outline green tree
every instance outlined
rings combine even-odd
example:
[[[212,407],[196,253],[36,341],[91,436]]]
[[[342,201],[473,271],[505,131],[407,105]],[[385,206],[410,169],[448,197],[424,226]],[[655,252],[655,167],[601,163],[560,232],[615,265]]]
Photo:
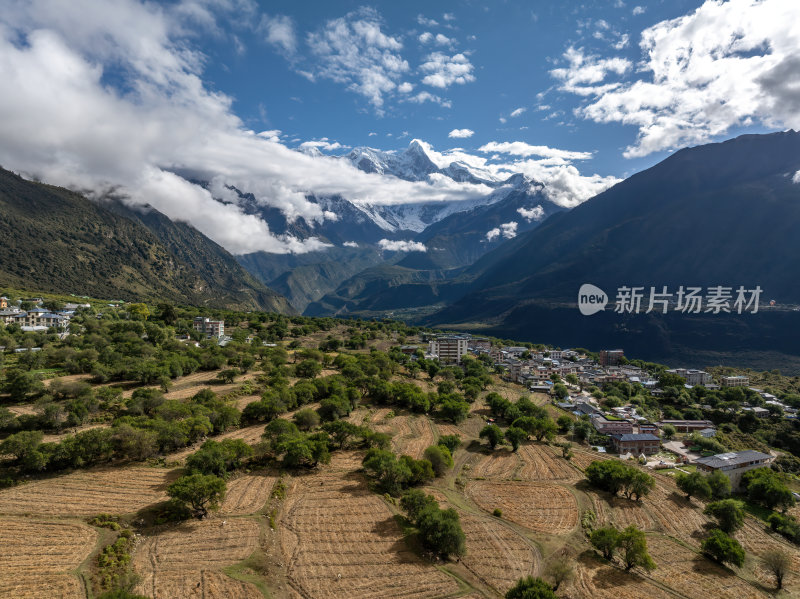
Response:
[[[706,480],[710,487],[713,499],[717,500],[727,498],[731,493],[731,481],[722,471],[716,470],[707,476]]]
[[[684,473],[678,473],[676,477],[676,483],[679,489],[686,494],[687,502],[693,496],[705,501],[712,497],[712,490],[706,476],[698,472],[693,472],[688,474]]]
[[[440,412],[443,418],[449,420],[455,424],[462,422],[468,417],[470,408],[469,403],[455,399],[445,399],[440,406]]]
[[[322,430],[326,432],[331,438],[334,444],[340,449],[346,447],[355,436],[362,432],[358,426],[345,420],[336,420],[322,424]]]
[[[561,414],[558,418],[556,422],[560,433],[565,435],[571,429],[573,422],[572,418],[566,414]]]
[[[405,492],[402,497],[400,504],[402,509],[406,511],[410,520],[416,523],[422,512],[432,506],[438,507],[438,504],[433,496],[427,494],[421,490],[417,489],[413,489]]]
[[[421,541],[424,546],[441,556],[446,557],[451,555],[462,556],[466,554],[466,537],[461,527],[458,513],[452,508],[442,510],[438,506],[425,508],[420,514],[417,523]]]
[[[134,303],[127,306],[127,310],[133,319],[136,320],[146,321],[151,314],[149,309],[147,305],[142,303]]]
[[[550,441],[555,438],[557,430],[557,424],[548,416],[540,418],[534,418],[532,424],[531,434],[539,441],[546,439]]]
[[[315,360],[311,359],[308,359],[301,362],[295,366],[295,373],[298,378],[312,379],[318,376],[322,370],[321,364]]]
[[[743,526],[745,517],[744,504],[740,501],[732,499],[725,499],[708,504],[703,513],[713,517],[718,521],[719,528],[728,534],[732,534]]]
[[[602,527],[591,532],[589,539],[591,544],[602,553],[603,557],[608,560],[613,560],[613,555],[619,544],[620,533],[615,527]]]
[[[449,451],[446,447],[438,445],[430,446],[424,451],[423,458],[431,463],[434,472],[437,477],[443,476],[447,471],[453,467],[454,463],[453,459]]]
[[[439,438],[438,443],[440,445],[447,448],[450,452],[452,456],[462,443],[461,437],[456,434],[451,435],[444,435]]]
[[[307,431],[312,429],[319,425],[320,421],[320,416],[316,411],[310,408],[304,408],[296,412],[293,417],[293,420],[300,430]]]
[[[569,391],[565,385],[561,383],[558,383],[554,385],[552,392],[556,398],[563,401],[565,399],[569,396]]]
[[[712,559],[720,563],[728,563],[740,567],[744,564],[745,557],[745,553],[738,541],[730,537],[720,529],[713,529],[708,538],[702,542],[701,547],[702,551]]]
[[[678,430],[671,424],[667,424],[662,427],[662,431],[664,439],[670,440],[674,437]]]
[[[479,434],[480,439],[486,439],[491,449],[494,450],[498,444],[501,444],[504,438],[503,431],[495,424],[490,424],[483,427]]]
[[[505,599],[557,599],[552,587],[540,578],[529,576],[524,578],[519,579],[512,588],[507,591],[505,595]]]
[[[189,506],[198,518],[202,518],[206,516],[209,510],[216,510],[224,498],[226,490],[226,483],[223,479],[213,475],[193,474],[183,476],[167,487],[167,495],[172,498]]]
[[[647,551],[647,546],[646,537],[644,532],[631,525],[624,529],[619,536],[618,546],[626,571],[636,567],[641,567],[649,572],[657,567]]]
[[[235,379],[241,372],[237,369],[233,368],[224,370],[218,373],[216,377],[221,383],[229,384],[233,383]]]
[[[412,474],[407,464],[399,461],[392,451],[372,448],[367,453],[362,463],[366,471],[374,476],[377,480],[380,486],[387,492],[393,495],[398,495],[409,480]]]
[[[26,459],[26,457],[38,449],[41,444],[43,437],[42,431],[22,431],[11,435],[0,443],[0,454],[12,455],[20,462]]]
[[[785,509],[794,505],[795,501],[791,491],[781,479],[779,474],[768,467],[751,470],[742,475],[742,484],[747,490],[748,498],[752,501],[760,503],[769,509],[774,509],[778,507]]]
[[[523,441],[525,441],[528,437],[528,433],[524,430],[518,427],[510,426],[505,432],[505,439],[511,444],[513,452],[516,452]]]

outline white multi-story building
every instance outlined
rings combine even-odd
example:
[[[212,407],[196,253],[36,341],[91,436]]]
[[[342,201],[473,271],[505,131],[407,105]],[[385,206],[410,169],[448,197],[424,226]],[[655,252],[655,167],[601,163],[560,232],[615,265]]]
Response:
[[[429,349],[429,353],[437,358],[443,363],[453,363],[460,364],[463,356],[467,354],[469,338],[460,336],[442,336],[430,341]]]
[[[729,376],[721,377],[720,381],[722,387],[744,387],[749,386],[750,382],[749,377],[740,375],[738,376]]]
[[[225,323],[221,320],[214,320],[202,317],[195,317],[193,324],[193,328],[197,331],[205,335],[209,338],[219,338],[224,336],[225,328]]]

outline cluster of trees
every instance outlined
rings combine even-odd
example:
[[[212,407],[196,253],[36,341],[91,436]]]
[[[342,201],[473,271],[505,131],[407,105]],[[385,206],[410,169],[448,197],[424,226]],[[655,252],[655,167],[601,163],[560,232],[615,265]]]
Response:
[[[744,473],[742,477],[742,485],[746,491],[749,500],[760,504],[769,509],[779,508],[785,510],[795,504],[795,499],[791,491],[782,479],[783,475],[776,472],[770,468],[758,468]]]
[[[647,551],[647,545],[645,533],[632,524],[621,531],[612,526],[599,528],[591,532],[589,539],[591,544],[602,553],[603,557],[612,561],[618,556],[627,571],[635,567],[640,567],[648,571],[655,569],[656,565]]]
[[[676,483],[679,489],[686,494],[687,501],[694,497],[706,501],[713,499],[718,500],[723,499],[729,496],[731,492],[731,484],[729,479],[720,471],[715,471],[708,475],[704,475],[700,472],[687,473],[679,472],[676,476]]]
[[[456,434],[442,438],[439,444],[426,448],[423,459],[417,460],[408,455],[396,456],[391,450],[374,447],[368,450],[362,463],[367,473],[374,477],[381,490],[392,495],[398,495],[407,488],[424,484],[444,475],[453,465],[452,453],[460,444],[460,440]]]
[[[636,467],[617,460],[595,461],[586,468],[585,473],[587,480],[593,487],[604,490],[616,495],[622,492],[626,498],[638,501],[649,493],[655,486],[654,478]]]
[[[462,556],[466,554],[466,538],[460,524],[458,513],[452,508],[442,510],[435,498],[415,488],[404,493],[399,503],[407,514],[410,521],[416,529],[420,541],[422,545],[439,556],[446,558],[450,556]]]

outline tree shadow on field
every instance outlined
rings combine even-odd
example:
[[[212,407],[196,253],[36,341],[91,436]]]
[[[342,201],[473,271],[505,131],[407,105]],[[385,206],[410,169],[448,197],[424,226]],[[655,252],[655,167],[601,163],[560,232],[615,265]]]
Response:
[[[383,539],[392,539],[393,541],[387,551],[397,556],[399,563],[407,563],[416,562],[422,549],[420,545],[415,533],[404,537],[403,532],[395,516],[390,516],[385,519],[376,523],[371,532]]]
[[[464,446],[464,450],[470,453],[475,453],[485,455],[489,455],[488,447],[485,445],[474,439],[473,438],[468,445]]]

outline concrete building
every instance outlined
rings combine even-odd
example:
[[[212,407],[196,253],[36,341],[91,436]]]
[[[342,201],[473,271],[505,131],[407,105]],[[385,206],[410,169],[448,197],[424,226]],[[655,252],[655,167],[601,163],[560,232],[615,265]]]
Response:
[[[745,450],[745,451],[725,453],[695,460],[698,471],[709,473],[716,471],[720,471],[730,479],[733,491],[739,490],[741,483],[741,478],[744,473],[753,469],[767,466],[773,461],[773,456],[753,450]]]
[[[463,356],[467,354],[469,339],[461,336],[441,336],[430,341],[429,349],[429,353],[438,358],[441,363],[460,364]]]
[[[710,374],[701,370],[678,368],[680,369],[675,369],[667,370],[667,373],[674,374],[684,379],[688,385],[704,385],[712,381],[712,378]]]
[[[601,366],[615,366],[620,364],[622,359],[624,356],[624,351],[621,349],[616,349],[614,350],[601,350],[599,356],[599,362]]]
[[[673,425],[678,432],[686,433],[692,432],[714,427],[714,422],[707,420],[662,420],[657,423],[660,429],[667,425]]]
[[[749,386],[750,382],[749,376],[729,376],[721,377],[720,381],[721,387],[745,387]]]
[[[651,455],[657,453],[660,448],[660,441],[659,437],[648,433],[642,434],[632,434],[612,435],[611,440],[614,451],[621,454],[628,453],[635,455]]]
[[[224,336],[225,330],[225,323],[221,320],[214,320],[202,317],[196,317],[193,322],[193,329],[205,335],[209,338],[219,338]]]
[[[633,434],[633,424],[625,420],[609,420],[604,415],[596,414],[591,417],[591,422],[599,434],[618,435]]]

